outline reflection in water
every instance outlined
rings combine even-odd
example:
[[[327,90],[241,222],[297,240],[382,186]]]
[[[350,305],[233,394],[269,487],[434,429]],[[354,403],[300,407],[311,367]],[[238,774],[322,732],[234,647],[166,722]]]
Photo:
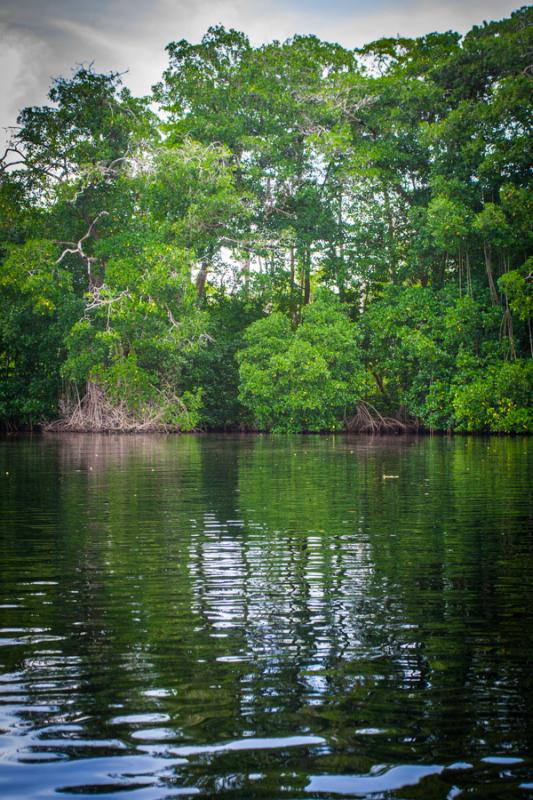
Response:
[[[532,510],[528,490],[532,470],[528,439],[385,439],[331,437],[57,436],[0,441],[0,795],[13,798],[90,795],[130,791],[139,799],[190,795],[252,797],[410,796],[426,798],[527,796],[531,775]]]

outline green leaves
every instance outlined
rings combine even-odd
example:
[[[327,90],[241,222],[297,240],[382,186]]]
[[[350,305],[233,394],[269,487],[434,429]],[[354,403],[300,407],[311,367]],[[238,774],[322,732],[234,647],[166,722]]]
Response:
[[[323,294],[307,309],[301,326],[292,333],[288,320],[278,312],[250,325],[245,335],[246,348],[240,353],[240,400],[249,410],[257,427],[262,430],[281,432],[316,431],[342,429],[347,414],[354,411],[356,404],[368,391],[368,377],[361,362],[355,326],[348,320],[339,303],[333,296]]]
[[[467,238],[470,228],[469,211],[465,205],[441,195],[436,195],[428,205],[428,228],[437,248],[444,252],[456,253]]]
[[[486,431],[502,433],[533,433],[533,415],[530,402],[533,395],[533,364],[524,360],[491,365],[488,370],[481,372],[474,380],[456,388],[454,393],[453,404],[456,429],[460,431]]]
[[[522,423],[504,416],[503,359],[520,361],[531,351],[530,94],[531,9],[523,8],[508,19],[474,28],[468,35],[432,33],[416,39],[384,38],[354,53],[307,34],[253,48],[245,34],[215,25],[197,45],[183,40],[168,45],[169,64],[151,98],[134,98],[115,73],[100,74],[84,67],[52,83],[49,105],[24,109],[0,168],[0,301],[0,368],[5,374],[2,415],[27,420],[54,413],[62,381],[71,382],[82,392],[130,415],[191,427],[258,427],[271,430],[322,430],[339,428],[363,398],[383,414],[415,419],[431,428],[476,427],[517,430]],[[475,410],[478,399],[491,391],[502,394],[492,418]],[[154,100],[164,113],[159,119],[152,110]]]
[[[531,276],[533,269],[533,258],[529,258],[520,270],[513,270],[501,276],[498,282],[500,289],[504,292],[508,299],[511,311],[516,314],[520,320],[529,321],[533,315],[533,287]]]

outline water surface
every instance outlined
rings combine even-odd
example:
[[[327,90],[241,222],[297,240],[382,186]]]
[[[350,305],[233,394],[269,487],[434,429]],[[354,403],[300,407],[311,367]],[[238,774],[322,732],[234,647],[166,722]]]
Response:
[[[48,436],[0,440],[0,796],[5,799],[102,797],[148,800],[179,796],[238,798],[522,798],[533,797],[532,746],[533,525],[531,444],[528,439],[161,436]]]

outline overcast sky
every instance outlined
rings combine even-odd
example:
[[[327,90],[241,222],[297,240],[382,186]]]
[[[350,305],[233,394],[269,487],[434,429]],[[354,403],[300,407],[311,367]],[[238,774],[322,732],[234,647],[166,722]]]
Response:
[[[382,36],[406,35],[410,36],[451,29],[465,33],[474,23],[507,16],[522,3],[502,0],[151,0],[4,0],[0,0],[0,143],[5,137],[4,127],[15,124],[17,113],[22,106],[45,103],[47,89],[53,77],[69,74],[76,65],[93,61],[96,71],[129,70],[124,80],[135,93],[145,94],[158,79],[166,63],[165,45],[170,41],[186,38],[192,41],[198,41],[209,26],[220,23],[246,32],[254,44],[276,39],[284,39],[296,33],[313,33],[326,40],[339,42],[347,47],[356,47]]]

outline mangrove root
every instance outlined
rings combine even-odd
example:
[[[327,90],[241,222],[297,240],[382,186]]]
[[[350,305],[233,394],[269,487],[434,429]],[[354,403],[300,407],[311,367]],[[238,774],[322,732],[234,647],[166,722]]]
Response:
[[[383,416],[373,405],[363,401],[358,404],[356,413],[352,418],[345,420],[345,428],[348,432],[369,433],[399,433],[417,429],[416,423],[407,421],[403,421],[397,418]]]
[[[124,401],[112,402],[106,395],[105,391],[94,382],[89,382],[84,397],[80,398],[77,393],[75,399],[68,395],[64,397],[61,405],[62,417],[43,426],[44,431],[79,432],[111,432],[122,433],[145,432],[178,432],[182,429],[176,424],[170,424],[163,419],[168,416],[169,398],[162,399],[161,404],[155,404],[145,407],[139,412],[132,412]],[[172,397],[172,405],[179,404],[181,410],[187,412],[184,405],[178,398]]]

